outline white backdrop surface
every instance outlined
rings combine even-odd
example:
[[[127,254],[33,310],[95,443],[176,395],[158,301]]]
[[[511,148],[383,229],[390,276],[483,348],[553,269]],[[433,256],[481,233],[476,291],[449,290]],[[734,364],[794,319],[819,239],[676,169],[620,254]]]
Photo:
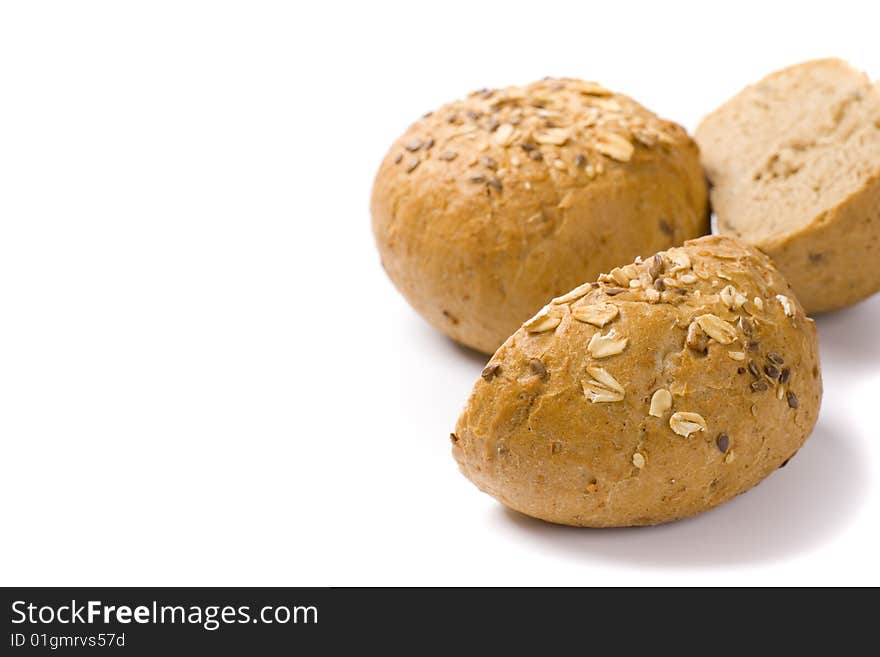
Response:
[[[562,74],[601,81],[688,127],[744,85],[781,66],[816,57],[837,55],[880,77],[879,10],[870,2],[799,3],[455,2],[433,3],[11,2],[0,6],[0,447],[0,584],[186,585],[537,584],[880,584],[878,393],[880,389],[880,297],[818,320],[826,394],[817,430],[790,465],[732,503],[690,521],[646,529],[578,530],[547,525],[507,511],[460,476],[449,453],[448,435],[484,361],[434,332],[398,296],[379,266],[369,227],[368,201],[373,174],[390,141],[422,113],[471,90]]]

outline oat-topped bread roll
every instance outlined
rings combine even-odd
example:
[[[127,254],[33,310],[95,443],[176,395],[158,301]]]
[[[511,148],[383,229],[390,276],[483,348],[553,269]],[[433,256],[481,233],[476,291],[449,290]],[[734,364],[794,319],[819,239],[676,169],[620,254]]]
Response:
[[[707,195],[696,146],[680,126],[661,119],[629,98],[589,82],[567,79],[547,79],[527,86],[477,92],[441,108],[417,121],[392,145],[377,174],[372,196],[373,227],[383,265],[394,283],[418,312],[452,339],[490,354],[526,319],[551,298],[616,265],[708,232]]]
[[[791,284],[808,312],[821,312],[849,305],[880,289],[880,125],[880,87],[841,60],[827,59],[808,62],[779,71],[748,87],[703,120],[696,133],[707,173],[713,186],[711,197],[721,233],[740,237],[768,253]]]
[[[590,527],[648,525],[686,517],[716,506],[752,487],[794,455],[815,425],[822,393],[815,327],[765,254],[732,238],[710,235],[600,276],[598,283],[587,283],[552,301],[507,340],[486,366],[451,437],[455,456],[463,473],[481,489],[517,511],[552,522]]]

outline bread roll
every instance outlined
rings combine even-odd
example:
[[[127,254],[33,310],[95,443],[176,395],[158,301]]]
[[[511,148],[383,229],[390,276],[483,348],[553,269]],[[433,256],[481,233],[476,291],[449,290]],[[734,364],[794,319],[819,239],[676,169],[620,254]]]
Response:
[[[712,184],[711,198],[720,233],[739,237],[768,253],[791,284],[808,313],[820,312],[848,306],[880,289],[880,180],[880,89],[864,75],[837,58],[809,62],[781,70],[748,87],[704,119],[696,133],[707,174]]]
[[[617,269],[554,300],[508,339],[486,366],[452,435],[452,452],[466,478],[516,511],[556,523],[594,527],[648,525],[691,516],[722,503],[755,485],[794,456],[816,423],[822,390],[815,327],[766,255],[732,238],[710,235]]]
[[[616,265],[708,232],[707,193],[696,146],[680,126],[661,119],[631,99],[593,83],[567,79],[547,79],[526,86],[476,92],[461,101],[450,103],[417,121],[392,145],[376,176],[371,202],[374,233],[385,271],[414,308],[432,324],[458,342],[491,354],[522,322],[553,297]]]

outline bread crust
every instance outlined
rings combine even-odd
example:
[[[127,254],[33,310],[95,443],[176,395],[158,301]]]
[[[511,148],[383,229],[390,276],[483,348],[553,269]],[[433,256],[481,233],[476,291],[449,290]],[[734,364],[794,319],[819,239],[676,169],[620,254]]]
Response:
[[[710,194],[719,232],[742,238],[768,253],[792,285],[809,314],[844,308],[880,290],[880,268],[874,266],[880,256],[880,88],[840,59],[823,59],[792,66],[772,74],[733,97],[704,119],[695,133],[712,187]]]
[[[877,265],[880,260],[880,169],[877,174],[865,181],[864,186],[827,211],[823,212],[799,231],[759,244],[764,251],[770,255],[792,284],[808,313],[821,313],[846,307],[864,299],[880,290],[880,269]]]
[[[696,145],[680,126],[660,119],[628,97],[608,91],[594,83],[565,79],[548,79],[527,86],[477,92],[462,101],[451,103],[416,122],[393,144],[377,172],[371,202],[373,231],[385,270],[413,307],[437,328],[458,342],[490,354],[529,316],[554,296],[616,265],[708,232],[707,194]]]
[[[815,327],[766,255],[732,238],[709,235],[664,252],[661,266],[653,259],[613,271],[551,305],[511,336],[493,357],[474,389],[452,435],[452,452],[463,474],[481,489],[517,511],[555,523],[594,527],[649,525],[687,517],[716,506],[757,484],[795,454],[815,425],[822,391]],[[626,276],[640,283],[620,292]]]

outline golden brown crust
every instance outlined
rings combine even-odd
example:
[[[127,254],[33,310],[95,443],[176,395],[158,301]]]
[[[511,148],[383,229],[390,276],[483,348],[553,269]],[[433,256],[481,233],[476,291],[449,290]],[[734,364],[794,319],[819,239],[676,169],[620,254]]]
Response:
[[[694,240],[641,263],[621,267],[551,304],[521,328],[495,354],[474,389],[453,435],[453,453],[463,473],[480,488],[515,510],[556,523],[594,527],[654,524],[689,516],[715,506],[752,487],[794,455],[814,426],[822,394],[815,328],[767,256],[731,238],[712,236]]]
[[[551,297],[622,262],[678,243],[708,231],[706,190],[696,146],[680,126],[662,120],[627,97],[585,81],[548,79],[524,87],[478,92],[444,107],[415,123],[391,148],[377,173],[372,196],[373,229],[384,267],[397,287],[428,321],[461,343],[490,354],[521,322]]]
[[[880,273],[876,265],[880,258],[880,173],[865,183],[864,187],[846,198],[832,209],[819,215],[815,221],[799,231],[759,245],[774,261],[790,282],[808,312],[821,313],[849,306],[877,292],[880,288]]]

